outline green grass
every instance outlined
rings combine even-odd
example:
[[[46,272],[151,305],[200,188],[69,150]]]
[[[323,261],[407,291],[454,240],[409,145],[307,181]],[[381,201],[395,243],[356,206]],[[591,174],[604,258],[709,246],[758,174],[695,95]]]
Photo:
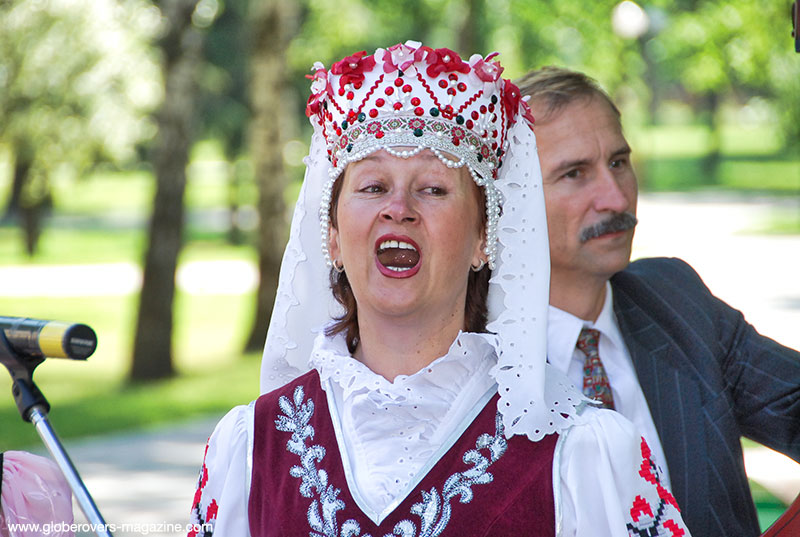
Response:
[[[704,158],[709,148],[710,136],[708,129],[700,125],[667,125],[645,128],[628,128],[629,141],[634,149],[633,154],[642,189],[650,191],[690,191],[708,188],[794,196],[800,194],[800,153],[783,150],[775,130],[767,126],[759,127],[729,125],[722,129],[720,140],[720,162],[715,174],[711,174],[704,166]]]
[[[35,373],[33,378],[53,407],[52,420],[57,432],[65,438],[122,430],[212,413],[221,413],[235,404],[245,403],[258,395],[259,361],[260,353],[242,356],[240,350],[252,319],[253,299],[252,295],[191,295],[179,293],[176,301],[175,364],[179,377],[151,384],[131,385],[126,382],[137,303],[133,295],[115,297],[0,299],[0,310],[4,314],[68,320],[89,324],[98,333],[98,350],[85,362],[46,360]],[[22,422],[10,393],[11,378],[4,373],[0,377],[0,450],[22,448],[38,442],[32,425]]]
[[[750,486],[754,502],[756,506],[759,522],[762,532],[765,530],[781,516],[788,506],[776,498],[757,482],[750,480]]]
[[[177,378],[141,385],[131,385],[96,374],[86,375],[79,380],[66,378],[56,379],[48,375],[37,381],[38,373],[33,378],[52,406],[49,416],[52,425],[62,439],[99,435],[128,430],[148,428],[162,423],[175,422],[200,416],[215,415],[220,416],[235,405],[247,403],[258,395],[260,353],[252,353],[237,360],[202,368],[194,372],[185,372]],[[41,443],[32,425],[22,421],[13,403],[0,405],[0,421],[3,433],[0,437],[0,451],[11,449],[28,449],[39,447]],[[52,366],[46,363],[39,367],[46,370]],[[0,390],[8,389],[5,383],[0,382]]]

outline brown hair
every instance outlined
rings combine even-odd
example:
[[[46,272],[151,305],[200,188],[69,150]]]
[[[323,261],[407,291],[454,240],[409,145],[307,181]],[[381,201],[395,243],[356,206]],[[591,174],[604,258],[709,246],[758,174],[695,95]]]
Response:
[[[569,104],[578,100],[589,99],[596,97],[608,103],[618,119],[622,116],[619,110],[610,97],[601,87],[596,80],[582,73],[554,66],[548,66],[531,71],[515,81],[523,96],[530,96],[531,100],[543,104],[543,114],[539,112],[543,119],[560,110]]]
[[[344,331],[349,352],[354,352],[360,340],[357,313],[357,303],[354,296],[346,272],[338,272],[332,268],[329,275],[332,293],[337,302],[342,305],[344,312],[341,316],[334,319],[335,322],[326,329],[326,335],[331,336]],[[474,332],[485,332],[488,315],[487,300],[491,271],[487,265],[477,272],[469,271],[465,307],[465,331]],[[337,215],[338,199],[342,188],[344,172],[335,181],[331,195],[331,226],[337,227]],[[486,203],[483,189],[478,186],[480,207],[484,208]],[[481,211],[481,225],[485,229],[486,221],[486,211]]]

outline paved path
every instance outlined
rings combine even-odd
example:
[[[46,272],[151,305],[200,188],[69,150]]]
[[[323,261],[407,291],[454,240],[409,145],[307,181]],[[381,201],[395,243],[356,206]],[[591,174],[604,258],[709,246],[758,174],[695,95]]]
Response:
[[[800,263],[800,237],[752,235],[773,212],[794,202],[794,213],[800,215],[796,200],[781,201],[734,198],[722,200],[715,198],[646,195],[641,198],[639,213],[641,222],[636,235],[634,257],[672,255],[682,257],[695,267],[715,294],[746,313],[748,319],[764,333],[790,346],[800,349],[800,285],[796,276]],[[205,441],[219,415],[209,419],[141,432],[69,442],[67,448],[107,522],[117,524],[117,537],[149,535],[172,536],[184,533],[175,529],[186,524]],[[15,281],[13,290],[0,287],[0,296],[24,296],[33,293],[69,292],[79,296],[96,290],[98,281],[117,281],[116,286],[103,289],[105,293],[131,292],[138,287],[141,275],[135,267],[124,265],[101,265],[88,269],[46,269],[47,279],[33,269],[0,268],[0,281]],[[253,268],[240,262],[186,264],[177,278],[180,286],[197,293],[240,293],[251,289],[255,282]],[[747,451],[745,464],[750,475],[786,501],[800,493],[800,465],[763,448]],[[237,282],[237,288],[217,288],[210,285],[224,280]],[[238,270],[239,278],[216,278],[212,275]],[[56,282],[43,291],[43,281]],[[13,280],[4,276],[16,269]]]

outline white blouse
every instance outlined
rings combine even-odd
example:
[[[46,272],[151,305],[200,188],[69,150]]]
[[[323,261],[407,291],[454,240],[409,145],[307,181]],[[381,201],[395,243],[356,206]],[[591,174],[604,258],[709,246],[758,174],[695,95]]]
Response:
[[[488,372],[496,362],[490,334],[460,333],[446,355],[412,375],[396,377],[392,383],[349,356],[343,337],[317,337],[310,364],[318,371],[329,405],[348,483],[335,484],[348,487],[360,510],[377,524],[392,512],[454,443],[491,398],[496,388]],[[646,447],[631,423],[615,411],[586,408],[573,426],[559,434],[553,464],[557,536],[628,537],[628,524],[641,528],[653,523],[654,517],[643,504],[657,505],[665,491],[652,474],[646,473]],[[251,475],[254,405],[235,407],[221,420],[208,442],[201,482],[194,501],[200,505],[193,510],[192,521],[213,524],[215,537],[249,536],[247,508]],[[677,509],[668,502],[666,519],[689,535]]]

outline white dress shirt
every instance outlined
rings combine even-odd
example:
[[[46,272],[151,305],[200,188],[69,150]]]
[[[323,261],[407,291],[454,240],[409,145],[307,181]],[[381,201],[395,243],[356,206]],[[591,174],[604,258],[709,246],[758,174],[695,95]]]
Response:
[[[581,331],[584,327],[598,330],[600,335],[598,352],[608,376],[614,400],[615,410],[630,420],[642,433],[651,448],[668,487],[670,483],[669,474],[662,446],[646,400],[640,385],[628,350],[625,344],[613,311],[613,295],[610,283],[606,283],[606,297],[601,313],[595,322],[584,320],[553,306],[549,306],[548,333],[548,361],[565,374],[581,390],[583,385],[583,365],[586,357],[576,346]]]

